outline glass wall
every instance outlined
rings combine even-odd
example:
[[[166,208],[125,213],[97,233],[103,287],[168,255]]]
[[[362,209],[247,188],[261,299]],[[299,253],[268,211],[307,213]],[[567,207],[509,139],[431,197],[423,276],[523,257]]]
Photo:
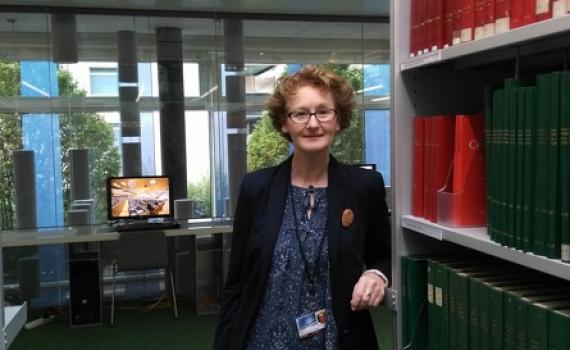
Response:
[[[0,13],[0,177],[0,207],[2,229],[61,226],[68,224],[68,214],[77,199],[92,199],[95,204],[93,223],[107,224],[106,178],[110,177],[167,174],[172,177],[175,198],[191,198],[195,204],[191,214],[194,218],[231,216],[241,179],[246,172],[282,161],[290,152],[290,146],[272,129],[264,110],[264,103],[278,77],[308,64],[326,65],[348,78],[358,92],[357,111],[353,125],[339,136],[344,147],[335,146],[333,154],[346,163],[375,163],[390,186],[389,93],[389,25],[384,23],[272,20],[189,18],[79,14]],[[52,282],[52,287],[65,278],[63,247],[39,247],[42,282]],[[89,180],[74,178],[75,150],[87,150]],[[16,282],[17,260],[30,251],[11,249],[6,252],[5,271]],[[22,150],[34,159],[25,169],[15,164]],[[16,176],[29,182],[25,191],[15,183]],[[88,186],[88,195],[78,196],[76,186]]]

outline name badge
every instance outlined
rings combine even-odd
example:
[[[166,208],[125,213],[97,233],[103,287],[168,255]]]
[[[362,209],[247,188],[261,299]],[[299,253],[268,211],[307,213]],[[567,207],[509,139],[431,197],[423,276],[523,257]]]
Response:
[[[327,315],[326,310],[322,309],[317,311],[306,314],[296,318],[296,322],[299,339],[307,338],[315,334],[325,328],[326,324]]]

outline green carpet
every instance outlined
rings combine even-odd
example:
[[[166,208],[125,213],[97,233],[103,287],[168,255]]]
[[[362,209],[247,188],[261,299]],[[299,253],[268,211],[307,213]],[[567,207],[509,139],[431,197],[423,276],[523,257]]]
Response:
[[[179,319],[174,319],[171,309],[166,308],[143,313],[137,310],[116,310],[115,326],[109,326],[109,308],[104,309],[104,325],[75,328],[70,328],[67,319],[62,316],[47,324],[31,330],[22,329],[9,350],[24,350],[53,348],[59,350],[74,350],[117,349],[126,350],[130,349],[143,350],[165,349],[174,350],[178,349],[193,350],[211,349],[213,344],[214,332],[217,315],[195,316],[188,302],[179,302]],[[373,312],[380,348],[384,350],[392,349],[392,314],[383,307]]]

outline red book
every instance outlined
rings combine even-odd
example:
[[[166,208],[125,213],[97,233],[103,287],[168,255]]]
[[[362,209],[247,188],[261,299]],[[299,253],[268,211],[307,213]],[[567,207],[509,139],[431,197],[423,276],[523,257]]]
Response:
[[[514,29],[520,27],[524,25],[523,18],[524,17],[523,12],[523,7],[526,0],[513,0],[515,1],[511,1],[510,18],[510,29]]]
[[[418,0],[418,49],[417,53],[420,54],[424,53],[425,49],[427,50],[426,37],[427,37],[426,32],[427,15],[426,13],[427,7],[427,3],[426,5],[427,0]]]
[[[419,35],[418,31],[419,27],[419,0],[411,0],[410,17],[410,56],[416,56],[418,49],[418,43]]]
[[[453,37],[452,44],[455,45],[461,43],[461,35],[462,15],[464,1],[469,1],[467,0],[454,0],[453,3]]]
[[[432,121],[432,142],[430,163],[426,164],[432,174],[429,192],[430,211],[428,219],[433,222],[437,222],[437,192],[445,188],[451,175],[451,166],[453,157],[454,139],[454,118],[449,116],[438,115],[431,117]],[[426,158],[426,163],[429,161]]]
[[[527,25],[531,24],[535,22],[535,16],[536,0],[523,0],[522,9],[523,14],[522,25]],[[561,1],[566,1],[564,0],[558,0]]]
[[[444,8],[444,4],[445,0],[434,0],[433,9],[434,7],[434,17],[432,22],[433,34],[433,44],[432,49],[442,49],[444,46],[444,14],[445,16]]]
[[[434,0],[424,0],[426,5],[425,8],[425,23],[424,27],[425,33],[425,47],[424,47],[427,51],[431,51],[434,43],[434,33],[433,22],[435,15],[433,7]]]
[[[474,22],[475,26],[474,35],[474,41],[485,37],[485,26],[486,22],[485,21],[486,17],[485,16],[486,12],[485,11],[486,5],[487,0],[475,0],[474,18],[475,16]]]
[[[570,0],[553,0],[552,3],[552,17],[555,18],[560,17],[566,15],[567,12],[569,12],[568,6],[570,5]]]
[[[454,27],[453,29],[454,19],[454,8],[455,0],[445,0],[445,6],[444,29],[444,47],[452,46],[453,42],[453,33]]]
[[[506,32],[510,30],[510,0],[496,0],[495,7],[495,34],[502,33]],[[522,1],[520,0],[513,0],[516,1]]]
[[[453,191],[452,219],[456,226],[484,226],[486,222],[486,198],[484,144],[484,118],[480,115],[458,115],[455,120],[455,146],[453,164]]]
[[[489,37],[495,34],[495,0],[486,0],[485,3],[485,30],[484,37]]]
[[[430,199],[430,190],[433,174],[429,166],[432,161],[432,154],[433,132],[432,134],[433,126],[433,119],[430,117],[424,117],[424,162],[423,160],[424,168],[423,172],[424,178],[423,182],[424,188],[424,195],[423,193],[424,205],[423,203],[424,212],[423,217],[428,219],[432,216],[432,212],[434,209],[432,203]]]
[[[552,18],[552,0],[536,0],[536,7],[535,18],[536,22],[551,18]]]
[[[412,207],[412,215],[419,217],[424,217],[424,136],[425,118],[416,116],[413,122],[414,131],[413,140],[414,140],[413,147],[413,162]]]
[[[474,36],[474,32],[475,24],[474,25],[475,17],[474,12],[475,0],[462,0],[461,21],[461,30],[460,39],[462,43],[472,41]]]

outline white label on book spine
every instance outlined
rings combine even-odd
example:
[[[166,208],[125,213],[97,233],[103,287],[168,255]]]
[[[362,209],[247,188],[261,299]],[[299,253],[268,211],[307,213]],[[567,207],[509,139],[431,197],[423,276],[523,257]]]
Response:
[[[490,37],[494,35],[495,33],[495,23],[488,23],[484,25],[484,37]]]
[[[566,262],[570,262],[570,244],[562,244],[561,247],[561,260]]]
[[[442,294],[442,289],[438,287],[435,287],[435,304],[440,307],[444,306],[443,305],[442,299],[443,301]]]
[[[475,28],[474,37],[475,40],[477,40],[481,39],[485,37],[485,30],[484,26],[480,26],[480,27]]]
[[[510,29],[510,18],[508,17],[503,17],[505,18],[496,19],[495,26],[495,33],[501,33],[508,32]]]
[[[555,18],[560,17],[565,15],[567,10],[566,9],[566,0],[557,0],[553,2],[553,17]]]
[[[472,40],[472,28],[465,28],[461,30],[461,42],[468,42]]]
[[[549,8],[549,0],[536,0],[536,12],[535,12],[537,15],[542,14],[548,12]]]
[[[427,286],[428,287],[427,294],[428,301],[431,305],[433,302],[433,285],[428,283]]]

